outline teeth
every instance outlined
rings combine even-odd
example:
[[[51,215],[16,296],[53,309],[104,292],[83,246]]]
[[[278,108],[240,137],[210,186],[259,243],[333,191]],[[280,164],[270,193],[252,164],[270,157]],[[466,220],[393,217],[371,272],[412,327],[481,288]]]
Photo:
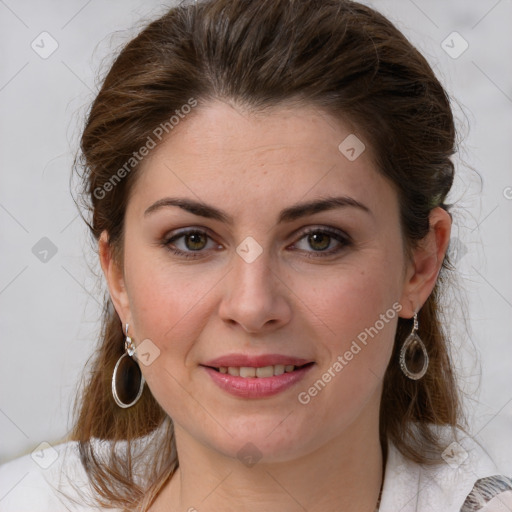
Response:
[[[220,373],[227,374],[234,376],[239,376],[245,378],[266,378],[281,375],[286,372],[288,373],[294,371],[295,367],[294,365],[279,365],[278,365],[254,368],[255,367],[222,367],[218,368]]]
[[[275,365],[274,368],[274,375],[280,375],[284,373],[285,371],[285,366],[283,365]]]
[[[239,376],[242,377],[246,378],[249,377],[255,377],[256,375],[256,368],[250,367],[240,367],[239,372]]]
[[[267,367],[256,368],[255,370],[255,374],[258,378],[271,377],[274,375],[274,367],[272,366],[265,366]]]

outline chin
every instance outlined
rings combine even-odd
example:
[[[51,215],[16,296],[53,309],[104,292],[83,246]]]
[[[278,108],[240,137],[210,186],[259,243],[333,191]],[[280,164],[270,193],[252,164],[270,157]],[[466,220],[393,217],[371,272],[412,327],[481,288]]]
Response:
[[[294,424],[285,426],[286,420],[282,422],[285,415],[278,418],[269,418],[265,421],[260,421],[254,417],[249,418],[245,421],[239,418],[236,427],[227,428],[232,437],[221,428],[215,432],[216,436],[212,437],[212,432],[202,432],[203,442],[214,450],[227,457],[237,459],[242,463],[249,467],[257,463],[273,463],[286,462],[305,455],[319,439],[318,433],[312,432],[308,435],[303,431],[296,431]]]

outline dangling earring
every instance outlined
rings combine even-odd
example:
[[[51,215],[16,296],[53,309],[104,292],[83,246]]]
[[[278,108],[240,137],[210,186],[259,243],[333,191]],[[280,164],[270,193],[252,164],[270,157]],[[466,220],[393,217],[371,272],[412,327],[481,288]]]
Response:
[[[416,380],[421,379],[425,374],[428,368],[429,363],[429,359],[426,347],[417,333],[418,327],[417,312],[415,312],[413,329],[403,344],[400,353],[400,366],[402,371],[409,379]]]
[[[129,324],[126,324],[125,334],[126,338],[124,346],[126,352],[120,357],[115,366],[112,378],[112,391],[113,397],[118,406],[122,408],[128,408],[134,405],[139,399],[143,391],[145,381],[139,366],[133,357],[135,353],[135,346],[128,334],[128,330]]]

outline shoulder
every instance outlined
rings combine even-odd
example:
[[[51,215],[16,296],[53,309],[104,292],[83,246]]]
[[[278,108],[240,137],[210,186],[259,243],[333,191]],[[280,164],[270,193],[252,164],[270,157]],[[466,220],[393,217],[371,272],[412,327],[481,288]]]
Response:
[[[511,475],[503,475],[480,442],[459,430],[443,427],[434,427],[445,448],[441,455],[443,461],[437,465],[429,466],[415,463],[405,458],[392,443],[388,445],[388,456],[380,512],[410,512],[418,510],[422,512],[499,512],[512,510],[512,482]]]
[[[481,478],[476,481],[471,492],[467,497],[462,507],[460,512],[503,512],[508,510],[512,510],[512,479],[503,475],[494,475]]]
[[[5,512],[65,512],[74,511],[85,512],[99,509],[92,506],[83,505],[90,499],[91,495],[86,475],[83,469],[75,442],[67,442],[54,447],[46,443],[38,450],[0,466],[0,511]]]

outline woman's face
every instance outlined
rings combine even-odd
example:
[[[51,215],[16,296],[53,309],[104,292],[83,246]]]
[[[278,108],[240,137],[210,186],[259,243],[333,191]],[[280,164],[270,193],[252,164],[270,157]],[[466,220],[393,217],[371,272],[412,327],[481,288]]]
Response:
[[[120,318],[131,326],[129,332],[137,345],[145,340],[141,369],[154,397],[174,421],[177,432],[223,454],[236,457],[241,449],[256,451],[268,460],[289,460],[308,453],[357,426],[363,436],[365,424],[377,421],[383,375],[390,359],[398,316],[412,316],[408,292],[409,267],[404,259],[397,196],[389,182],[378,173],[370,157],[369,141],[357,134],[367,148],[361,153],[353,138],[338,146],[352,133],[349,127],[313,108],[279,107],[261,115],[248,114],[219,101],[197,109],[175,127],[170,136],[143,161],[140,176],[134,187],[126,210],[123,273],[108,281]],[[249,380],[236,374],[240,367],[267,367]],[[282,373],[284,367],[295,360],[295,366],[311,362],[305,369]],[[330,198],[340,198],[329,207],[303,207]],[[212,361],[225,356],[269,357],[261,359]],[[229,366],[226,373],[208,367]],[[183,207],[170,203],[181,200]],[[244,375],[256,370],[242,369]]]

